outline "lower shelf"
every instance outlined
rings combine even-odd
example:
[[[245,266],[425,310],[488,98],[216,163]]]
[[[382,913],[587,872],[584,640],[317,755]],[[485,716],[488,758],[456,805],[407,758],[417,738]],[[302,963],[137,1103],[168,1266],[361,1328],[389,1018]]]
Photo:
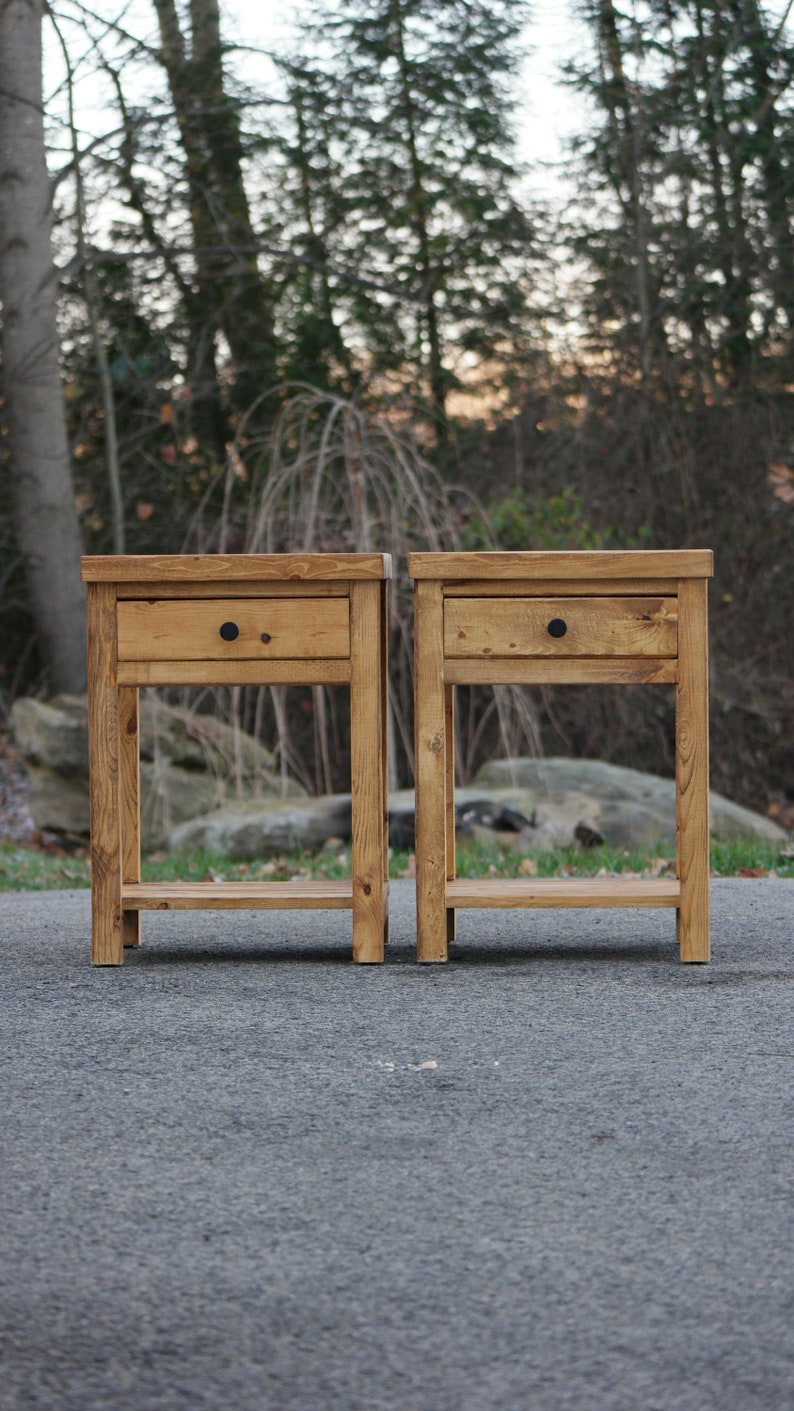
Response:
[[[582,879],[455,879],[447,882],[446,893],[447,905],[454,908],[499,907],[503,908],[602,907],[677,907],[680,899],[680,885],[677,879],[628,879],[624,881],[610,878]]]
[[[122,886],[122,909],[129,910],[277,909],[353,909],[353,886],[351,878],[331,881],[237,882],[166,883],[129,883]]]

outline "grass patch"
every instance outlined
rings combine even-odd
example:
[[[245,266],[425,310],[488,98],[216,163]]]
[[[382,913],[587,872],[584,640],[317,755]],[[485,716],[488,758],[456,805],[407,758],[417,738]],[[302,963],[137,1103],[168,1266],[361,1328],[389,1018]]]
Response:
[[[88,855],[66,853],[65,851],[49,852],[16,844],[4,843],[0,845],[0,891],[28,890],[33,891],[70,889],[90,886]]]
[[[528,858],[502,850],[497,843],[483,843],[478,841],[458,843],[457,870],[459,876],[475,878],[491,874],[507,878],[525,875],[547,877],[614,875],[656,876],[675,875],[674,851],[647,851],[615,849],[605,845],[584,851],[578,848],[558,849]],[[726,843],[713,842],[711,846],[711,870],[713,876],[763,876],[794,877],[794,851],[770,843],[743,840]]]
[[[553,877],[610,875],[663,876],[674,872],[673,854],[617,850],[605,846],[586,851],[573,848],[544,853],[532,858],[504,851],[496,841],[485,843],[478,841],[458,845],[458,876],[473,878],[484,876],[518,877],[525,876]],[[154,853],[143,859],[142,880],[155,882],[182,881],[288,880],[292,878],[335,879],[350,875],[350,848],[340,853],[304,854],[296,851],[271,860],[236,861],[205,851],[176,854]],[[0,845],[0,891],[73,889],[90,886],[88,855],[84,852],[47,851],[6,843]],[[794,850],[765,842],[712,843],[711,864],[713,877],[762,876],[794,877]],[[390,875],[395,878],[413,876],[413,855],[404,851],[394,851],[390,861]]]

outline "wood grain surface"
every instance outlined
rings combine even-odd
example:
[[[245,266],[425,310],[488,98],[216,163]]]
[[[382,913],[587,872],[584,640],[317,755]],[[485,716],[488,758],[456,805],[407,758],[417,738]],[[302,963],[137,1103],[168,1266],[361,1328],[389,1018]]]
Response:
[[[125,906],[149,910],[245,909],[351,909],[353,904],[353,884],[349,879],[315,881],[251,882],[148,883],[126,884],[122,889],[122,901]]]
[[[499,908],[526,907],[538,908],[551,907],[581,908],[600,907],[676,907],[679,899],[679,883],[673,879],[572,878],[524,879],[491,878],[487,879],[458,879],[448,885],[449,900],[458,908],[495,907]]]
[[[447,758],[445,741],[446,703],[443,676],[443,599],[440,582],[420,581],[415,584],[415,762],[416,806],[417,958],[425,962],[441,962],[447,959],[446,885],[447,866],[446,813]]]
[[[351,848],[353,879],[353,959],[359,963],[380,963],[384,956],[387,883],[386,879],[385,822],[387,815],[385,712],[385,640],[382,635],[381,584],[358,582],[350,585],[350,610],[351,687],[350,691],[352,844]]]
[[[288,599],[217,599],[207,600],[125,601],[118,604],[118,661],[243,660],[346,658],[351,654],[348,598],[314,599],[292,598]],[[225,640],[219,632],[223,624],[234,624],[239,634],[234,640]]]
[[[119,799],[121,834],[121,872],[122,884],[140,882],[141,855],[140,818],[139,691],[135,688],[120,687],[118,692],[119,704]],[[123,942],[125,948],[136,948],[140,943],[140,917],[136,911],[124,910],[122,920]]]
[[[345,597],[349,594],[347,581],[279,580],[221,580],[207,581],[182,581],[122,582],[117,585],[118,600],[143,599],[150,601],[160,598],[171,599],[194,598],[255,598],[266,599],[278,597]]]
[[[123,961],[121,898],[121,826],[119,800],[119,714],[116,684],[115,590],[112,584],[92,584],[87,594],[89,784],[92,930],[92,962],[97,965],[121,965]]]
[[[119,684],[148,686],[233,685],[347,684],[350,679],[350,662],[345,659],[313,659],[309,661],[291,660],[261,661],[249,660],[235,661],[121,662],[118,667]]]
[[[628,595],[675,596],[678,588],[678,579],[656,578],[596,579],[557,579],[546,578],[506,579],[473,579],[445,581],[443,587],[444,597],[566,596],[583,597],[591,594],[624,596]]]
[[[670,658],[539,658],[519,657],[515,659],[484,657],[480,659],[460,659],[444,661],[443,674],[445,683],[458,685],[471,684],[520,684],[527,685],[550,684],[670,684],[676,682],[678,674],[677,660]]]
[[[391,556],[378,553],[351,554],[318,553],[320,554],[164,555],[84,556],[80,571],[84,581],[124,582],[188,581],[196,579],[208,581],[241,580],[378,579],[391,577]]]
[[[681,959],[686,962],[705,963],[710,955],[708,666],[707,582],[682,582],[679,586],[680,622],[680,653],[676,708],[676,806],[677,874],[682,888],[677,923]]]
[[[711,577],[713,570],[713,555],[710,549],[650,551],[599,551],[446,553],[418,552],[409,555],[408,566],[409,576],[416,579],[460,580],[474,578],[503,579],[515,578],[578,579],[660,578]]]
[[[653,597],[588,597],[580,599],[566,598],[448,598],[444,605],[444,652],[446,658],[475,657],[563,657],[584,656],[675,657],[677,652],[677,599]],[[564,635],[555,637],[548,631],[550,622],[564,623]]]

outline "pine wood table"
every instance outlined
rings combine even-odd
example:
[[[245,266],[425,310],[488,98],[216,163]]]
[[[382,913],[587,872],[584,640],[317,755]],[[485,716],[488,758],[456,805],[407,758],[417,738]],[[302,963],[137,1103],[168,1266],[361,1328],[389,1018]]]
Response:
[[[409,558],[409,573],[415,581],[415,754],[418,959],[429,962],[446,960],[448,940],[455,938],[455,909],[487,907],[675,907],[681,960],[702,963],[709,959],[709,846],[707,581],[713,570],[711,550],[413,554]],[[457,684],[674,683],[676,687],[676,878],[646,879],[462,879],[456,878],[454,784],[454,688]]]
[[[82,577],[87,584],[92,906],[92,960],[97,965],[122,965],[125,948],[139,944],[141,911],[179,909],[353,909],[353,958],[359,962],[382,962],[388,907],[386,740],[386,582],[392,575],[389,555],[361,554],[146,556],[95,556],[82,559]],[[343,683],[350,686],[351,732],[352,880],[335,881],[196,883],[142,883],[140,871],[140,815],[138,701],[140,686],[320,684]]]

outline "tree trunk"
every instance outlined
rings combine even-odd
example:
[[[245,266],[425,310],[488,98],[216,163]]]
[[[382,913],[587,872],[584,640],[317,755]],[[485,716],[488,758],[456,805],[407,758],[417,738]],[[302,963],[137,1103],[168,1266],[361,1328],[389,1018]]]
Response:
[[[437,277],[432,268],[428,227],[428,203],[423,170],[417,143],[413,92],[404,41],[402,13],[399,0],[391,0],[390,12],[393,50],[400,70],[402,115],[405,121],[405,132],[410,172],[411,194],[411,215],[417,246],[417,262],[422,274],[424,330],[427,339],[428,353],[427,361],[431,398],[438,420],[437,430],[443,438],[446,428],[446,397],[447,381],[443,365],[436,302]],[[422,361],[420,348],[417,356]]]
[[[60,372],[56,312],[56,278],[51,249],[51,187],[45,164],[41,72],[41,30],[44,0],[0,0],[0,302],[3,310],[2,355],[4,415],[8,431],[7,465],[12,484],[15,534],[24,563],[43,664],[52,689],[81,692],[85,684],[85,594],[80,579],[81,538],[75,504]]]
[[[233,411],[240,416],[257,396],[276,382],[272,291],[259,271],[255,249],[256,239],[244,184],[239,123],[224,84],[218,0],[190,0],[191,43],[189,55],[174,0],[154,0],[161,34],[161,56],[167,75],[185,157],[196,265],[197,302],[188,314],[204,367],[208,369],[217,333],[222,331],[230,348],[234,381],[228,392]],[[204,319],[204,343],[196,339],[195,320],[199,309]]]
[[[624,181],[629,194],[630,226],[635,264],[635,282],[639,323],[639,352],[643,387],[648,388],[652,367],[652,311],[649,260],[650,221],[646,204],[642,168],[645,144],[642,98],[638,82],[634,94],[625,73],[617,16],[612,0],[600,0],[598,12],[599,37],[602,48],[604,69],[608,79],[605,89],[605,100],[608,105],[611,126],[619,138],[617,153]],[[640,37],[635,29],[635,39]]]
[[[723,277],[724,291],[719,311],[727,324],[723,344],[732,380],[741,380],[750,364],[752,352],[750,331],[752,281],[748,258],[749,251],[745,228],[743,158],[740,145],[733,140],[726,110],[722,58],[727,41],[719,26],[706,31],[704,15],[707,7],[698,5],[696,9],[696,24],[704,59],[704,79],[708,84],[703,109],[705,132],[703,140],[713,191],[713,216],[717,234],[714,244],[716,259]]]
[[[764,200],[774,254],[770,275],[770,282],[776,294],[778,305],[785,315],[790,333],[794,333],[794,242],[791,225],[791,198],[790,177],[782,159],[778,130],[779,119],[775,106],[777,94],[773,70],[776,56],[774,44],[767,30],[768,22],[754,0],[745,0],[746,40],[749,51],[749,67],[757,105],[754,117],[763,181]],[[789,119],[786,114],[781,123],[787,124]]]

